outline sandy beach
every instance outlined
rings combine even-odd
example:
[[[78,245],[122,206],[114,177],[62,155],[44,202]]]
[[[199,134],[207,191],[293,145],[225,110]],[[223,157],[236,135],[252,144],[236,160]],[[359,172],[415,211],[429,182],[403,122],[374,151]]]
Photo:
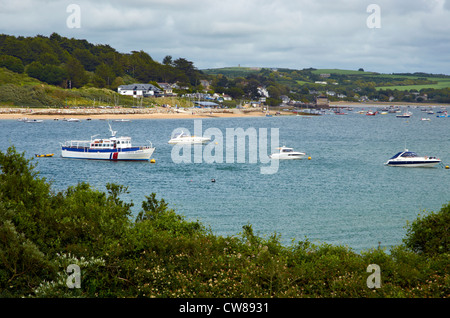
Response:
[[[149,108],[79,108],[75,109],[53,108],[10,108],[4,107],[0,109],[0,119],[11,119],[15,120],[23,118],[36,119],[41,119],[62,120],[71,118],[86,119],[109,119],[113,120],[120,119],[126,119],[130,120],[137,119],[164,119],[215,118],[240,117],[250,117],[263,116],[266,114],[260,109],[197,109],[193,110],[171,109],[161,107]]]

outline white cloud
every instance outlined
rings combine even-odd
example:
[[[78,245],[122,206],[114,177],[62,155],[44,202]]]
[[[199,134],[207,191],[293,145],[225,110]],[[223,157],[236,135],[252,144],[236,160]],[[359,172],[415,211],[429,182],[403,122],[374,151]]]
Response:
[[[277,0],[231,0],[227,1],[209,0],[182,0],[80,1],[36,1],[29,0],[18,2],[10,0],[1,0],[0,5],[0,33],[28,36],[39,34],[49,35],[54,32],[70,37],[86,39],[93,43],[108,44],[120,51],[144,50],[157,60],[161,61],[165,55],[188,58],[199,68],[239,65],[300,68],[317,67],[356,69],[360,67],[380,72],[417,71],[436,72],[450,74],[450,62],[447,58],[450,40],[450,3],[444,0],[398,0],[394,1],[382,0],[299,0],[295,1]],[[65,23],[68,16],[65,8],[72,3],[78,4],[81,9],[81,29],[68,29]],[[371,29],[367,28],[367,6],[373,3],[379,5],[381,12],[381,29]]]

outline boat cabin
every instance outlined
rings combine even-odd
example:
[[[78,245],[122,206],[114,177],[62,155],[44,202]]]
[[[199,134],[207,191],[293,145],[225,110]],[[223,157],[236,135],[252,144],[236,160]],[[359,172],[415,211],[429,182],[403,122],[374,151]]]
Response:
[[[90,147],[92,149],[108,149],[125,148],[129,148],[132,146],[131,143],[131,138],[129,137],[119,137],[121,138],[101,139],[96,139],[92,141],[91,140]]]
[[[400,157],[405,158],[409,158],[418,157],[418,156],[415,152],[411,152],[407,151],[405,152],[400,152],[395,155],[391,158],[389,159],[394,159]]]

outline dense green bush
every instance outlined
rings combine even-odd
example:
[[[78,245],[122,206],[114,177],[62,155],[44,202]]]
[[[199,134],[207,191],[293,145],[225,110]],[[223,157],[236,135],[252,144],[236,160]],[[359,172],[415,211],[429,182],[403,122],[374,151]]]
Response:
[[[19,73],[23,73],[24,71],[24,66],[22,62],[19,58],[13,56],[7,55],[0,55],[0,67],[4,67],[14,72]]]
[[[0,153],[0,297],[185,297],[189,298],[306,297],[430,297],[442,298],[450,296],[450,263],[448,251],[448,206],[429,217],[417,220],[409,230],[406,244],[392,248],[389,253],[380,248],[356,253],[347,247],[324,244],[317,246],[307,240],[283,246],[276,234],[264,239],[255,235],[251,225],[244,225],[242,233],[230,237],[215,236],[199,222],[186,220],[171,209],[163,199],[157,200],[154,193],[147,196],[136,219],[131,219],[131,204],[121,201],[120,196],[128,191],[126,187],[114,184],[106,184],[107,194],[92,188],[85,182],[54,194],[45,179],[40,177],[33,163],[10,147],[6,153]],[[67,282],[70,277],[67,268],[73,264],[79,266],[81,273],[81,288],[69,288]],[[367,269],[370,264],[379,265],[381,282],[380,288],[368,288],[369,273]]]
[[[418,253],[422,253],[432,255],[447,253],[448,255],[450,251],[450,205],[446,205],[437,213],[432,212],[427,215],[418,218],[412,223],[408,229],[406,238],[404,240],[405,245]]]

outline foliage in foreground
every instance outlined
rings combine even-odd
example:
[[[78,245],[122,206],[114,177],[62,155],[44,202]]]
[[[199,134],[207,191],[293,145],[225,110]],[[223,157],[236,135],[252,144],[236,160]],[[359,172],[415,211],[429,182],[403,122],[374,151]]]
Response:
[[[157,201],[155,193],[147,196],[135,221],[131,220],[131,204],[121,201],[120,195],[127,192],[127,187],[113,184],[106,185],[107,193],[93,189],[85,182],[55,194],[44,178],[40,178],[32,163],[11,146],[6,153],[0,153],[0,297],[249,297],[448,297],[450,293],[448,221],[450,206],[444,206],[441,211],[415,221],[409,229],[403,245],[392,248],[389,253],[377,248],[358,254],[346,247],[324,244],[316,247],[307,240],[287,246],[280,244],[277,234],[267,238],[256,237],[251,225],[244,225],[242,233],[237,236],[223,237],[214,235],[198,222],[187,221],[168,207],[163,199]],[[381,288],[369,288],[367,283],[371,273],[366,271],[369,264],[377,264],[381,270]],[[69,274],[66,270],[70,264],[78,265],[81,271],[79,288],[68,288]]]

